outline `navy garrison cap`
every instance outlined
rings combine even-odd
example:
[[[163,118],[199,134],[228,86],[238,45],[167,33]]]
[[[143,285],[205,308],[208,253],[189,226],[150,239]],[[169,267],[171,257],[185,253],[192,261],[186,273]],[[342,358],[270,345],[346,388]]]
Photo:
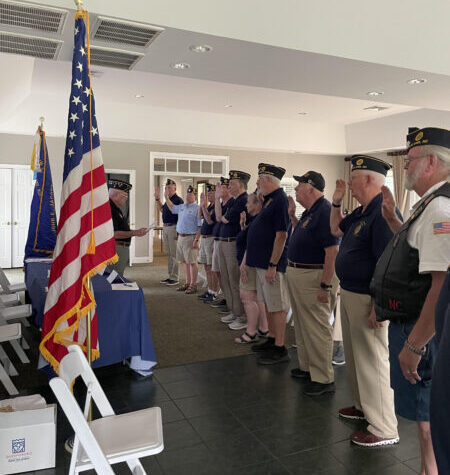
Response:
[[[114,179],[109,179],[108,182],[108,188],[116,189],[121,191],[128,192],[132,188],[131,184],[122,180]]]
[[[189,185],[187,189],[187,193],[196,193],[196,189],[191,185]]]
[[[415,127],[408,128],[407,143],[407,147],[408,151],[412,148],[417,146],[432,145],[436,145],[441,146],[446,148],[450,148],[450,130],[433,127],[429,127],[420,129]]]
[[[286,171],[284,168],[275,166],[270,164],[262,163],[261,162],[258,166],[258,175],[264,174],[265,175],[271,175],[281,180],[284,175]]]
[[[167,178],[166,185],[166,186],[171,185],[176,185],[176,182],[173,180],[169,178]]]
[[[207,182],[206,187],[207,192],[215,191],[216,189],[216,185],[214,184],[208,183]]]
[[[381,174],[386,176],[387,172],[391,169],[391,165],[383,160],[365,155],[353,155],[351,158],[352,167],[352,171],[356,170],[360,170],[373,171]]]
[[[220,177],[220,184],[223,185],[229,185],[229,178],[224,177]]]
[[[250,179],[251,175],[245,172],[237,170],[231,170],[229,173],[229,180],[236,179],[240,180],[246,183],[248,183],[249,179]]]

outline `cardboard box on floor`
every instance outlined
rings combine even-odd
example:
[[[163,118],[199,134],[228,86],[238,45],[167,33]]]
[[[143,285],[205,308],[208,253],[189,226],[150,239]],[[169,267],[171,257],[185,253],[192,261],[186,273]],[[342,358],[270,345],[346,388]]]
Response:
[[[56,404],[51,404],[43,408],[30,410],[21,410],[14,412],[0,412],[0,474],[13,474],[55,467],[56,427]]]

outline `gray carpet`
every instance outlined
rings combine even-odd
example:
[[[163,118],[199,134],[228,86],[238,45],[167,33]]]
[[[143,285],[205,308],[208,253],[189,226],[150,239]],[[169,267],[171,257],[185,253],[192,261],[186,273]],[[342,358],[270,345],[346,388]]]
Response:
[[[160,279],[168,276],[165,258],[156,257],[154,264],[144,265],[136,265],[126,271],[126,278],[134,280],[143,288],[157,359],[160,367],[165,367],[195,362],[225,358],[252,353],[249,345],[239,345],[234,343],[234,338],[242,334],[244,330],[238,331],[232,331],[224,324],[220,322],[220,318],[217,311],[199,300],[196,295],[187,295],[176,291],[176,287],[169,287],[159,284]],[[289,346],[294,341],[293,328],[289,327],[287,331],[287,342]]]

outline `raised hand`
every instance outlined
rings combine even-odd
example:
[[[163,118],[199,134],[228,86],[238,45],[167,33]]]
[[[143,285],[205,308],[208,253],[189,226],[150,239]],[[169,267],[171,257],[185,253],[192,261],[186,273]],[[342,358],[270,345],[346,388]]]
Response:
[[[201,193],[200,198],[200,205],[201,207],[205,206],[206,202],[205,195],[204,193]]]
[[[156,200],[160,199],[160,191],[159,187],[156,187],[155,189],[154,196]]]
[[[296,209],[296,205],[294,199],[290,196],[288,196],[288,204],[289,202],[288,209],[288,213],[290,217],[295,216]]]
[[[382,214],[385,220],[389,221],[396,218],[395,207],[395,200],[389,188],[383,185],[381,189],[383,199],[382,204]]]
[[[336,204],[341,203],[345,195],[346,189],[346,184],[344,180],[340,179],[339,179],[337,180],[336,181],[336,186],[335,190],[333,194],[332,201]]]

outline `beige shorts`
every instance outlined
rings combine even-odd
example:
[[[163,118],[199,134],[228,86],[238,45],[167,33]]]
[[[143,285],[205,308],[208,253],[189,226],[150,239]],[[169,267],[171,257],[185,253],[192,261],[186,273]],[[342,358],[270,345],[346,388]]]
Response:
[[[241,278],[240,281],[239,286],[241,290],[254,291],[258,290],[257,289],[256,278],[256,268],[246,266],[247,274],[247,282],[243,283]]]
[[[290,305],[288,289],[286,278],[286,274],[278,272],[276,274],[276,279],[274,284],[270,284],[266,281],[265,276],[267,271],[266,269],[256,268],[257,297],[258,301],[263,301],[266,305],[269,312],[289,311]]]
[[[213,242],[212,267],[211,271],[215,272],[220,272],[219,257],[219,241],[215,240]]]
[[[197,263],[198,253],[198,249],[193,249],[193,243],[196,235],[183,236],[185,237],[179,235],[177,242],[177,250],[176,257],[178,262],[184,262],[188,264],[192,264]]]
[[[213,236],[205,237],[201,236],[199,253],[198,262],[202,264],[211,265],[212,261],[213,250],[214,238]]]

